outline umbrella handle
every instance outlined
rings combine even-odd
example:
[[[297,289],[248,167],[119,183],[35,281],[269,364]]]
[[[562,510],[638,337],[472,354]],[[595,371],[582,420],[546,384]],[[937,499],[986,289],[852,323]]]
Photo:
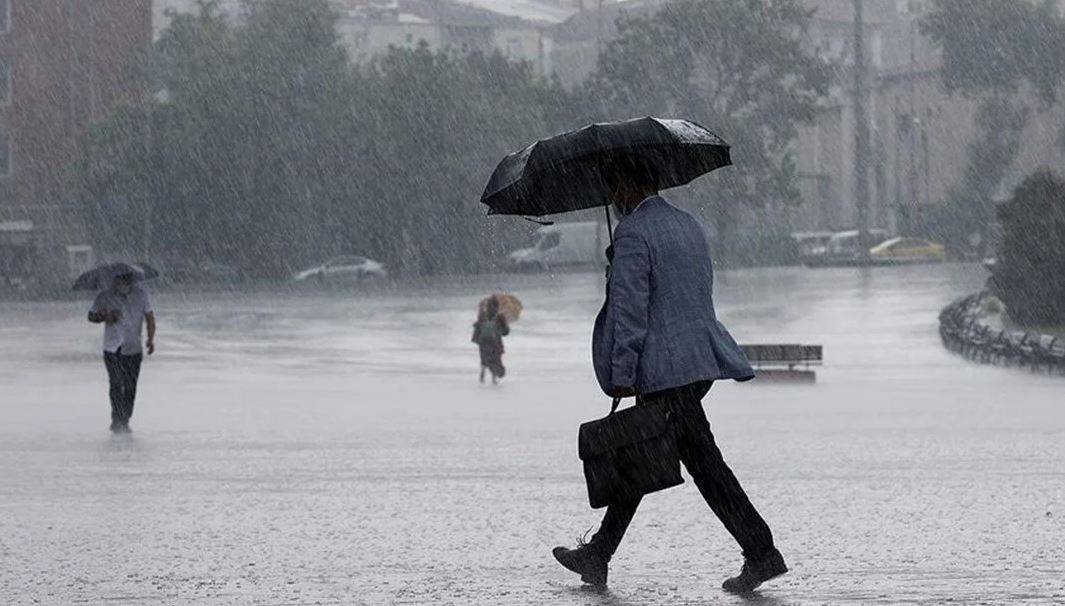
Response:
[[[609,204],[604,206],[606,217],[606,223],[608,230],[608,234],[610,243],[612,246],[614,242],[613,233],[611,219],[610,208]]]

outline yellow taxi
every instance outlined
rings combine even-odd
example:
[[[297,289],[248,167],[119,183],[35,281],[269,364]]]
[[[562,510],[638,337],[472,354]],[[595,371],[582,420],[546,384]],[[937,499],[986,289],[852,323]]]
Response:
[[[887,240],[870,249],[870,256],[873,261],[885,263],[923,263],[942,262],[946,260],[946,249],[942,244],[919,238],[907,237],[896,237]]]

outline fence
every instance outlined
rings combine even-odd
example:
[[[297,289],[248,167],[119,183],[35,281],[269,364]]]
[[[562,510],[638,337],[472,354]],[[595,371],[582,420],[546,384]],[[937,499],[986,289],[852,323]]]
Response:
[[[1065,341],[1057,337],[1032,332],[994,328],[982,320],[981,305],[988,293],[980,292],[957,300],[943,309],[939,316],[939,332],[945,346],[950,350],[979,363],[1024,367],[1034,371],[1065,375]]]

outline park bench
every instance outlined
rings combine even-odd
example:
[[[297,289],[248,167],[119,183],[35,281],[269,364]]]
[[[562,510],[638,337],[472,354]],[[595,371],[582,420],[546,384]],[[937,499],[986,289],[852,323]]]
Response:
[[[797,380],[807,382],[812,382],[816,380],[816,375],[809,367],[815,365],[821,365],[823,361],[823,350],[821,345],[784,344],[755,344],[741,346],[747,358],[756,371],[758,378],[769,379]]]

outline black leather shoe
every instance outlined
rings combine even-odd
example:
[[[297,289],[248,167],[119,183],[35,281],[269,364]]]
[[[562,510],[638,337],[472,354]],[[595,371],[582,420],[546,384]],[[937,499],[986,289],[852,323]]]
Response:
[[[751,592],[766,581],[786,573],[788,569],[781,554],[775,548],[760,560],[746,560],[740,574],[725,581],[722,586],[726,592],[741,594]]]
[[[570,549],[563,547],[557,547],[552,550],[552,554],[559,563],[567,569],[580,575],[583,582],[598,587],[605,587],[607,583],[608,569],[607,562],[589,545],[582,545],[574,549]]]

